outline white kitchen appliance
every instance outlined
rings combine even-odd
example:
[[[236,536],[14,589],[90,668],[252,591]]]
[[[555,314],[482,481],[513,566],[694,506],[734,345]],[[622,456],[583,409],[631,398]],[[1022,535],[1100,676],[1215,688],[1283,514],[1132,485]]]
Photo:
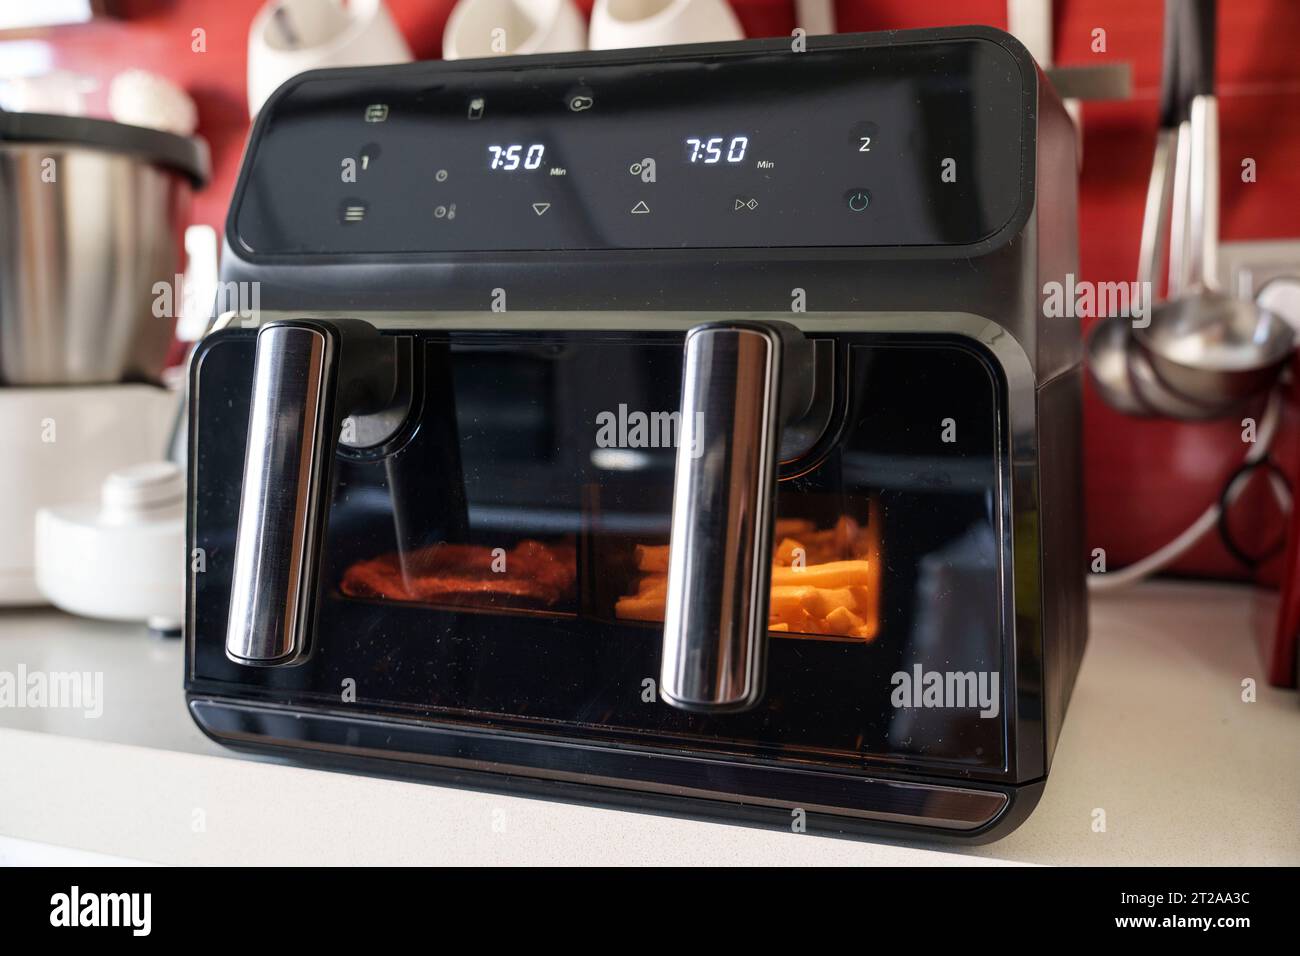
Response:
[[[124,384],[107,386],[0,388],[0,441],[7,453],[0,460],[0,607],[47,603],[35,579],[35,519],[39,508],[98,501],[104,480],[114,471],[157,458],[164,447],[175,415],[177,396],[167,389],[145,384]]]

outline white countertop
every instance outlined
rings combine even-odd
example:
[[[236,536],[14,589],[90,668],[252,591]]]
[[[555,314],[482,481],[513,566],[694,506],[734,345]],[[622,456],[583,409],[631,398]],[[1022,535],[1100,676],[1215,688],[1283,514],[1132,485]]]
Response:
[[[105,712],[96,720],[68,711],[0,708],[0,862],[143,862],[209,864],[916,864],[1300,864],[1300,710],[1296,693],[1267,687],[1252,635],[1253,593],[1235,586],[1157,583],[1093,600],[1091,639],[1044,796],[1030,819],[1002,842],[970,848],[859,841],[779,832],[320,771],[234,756],[202,737],[184,710],[180,643],[149,638],[141,628],[91,623],[48,611],[0,611],[0,671],[103,671]],[[1258,682],[1257,702],[1242,702],[1241,681],[1250,676]],[[1093,832],[1095,809],[1105,810],[1106,832]]]

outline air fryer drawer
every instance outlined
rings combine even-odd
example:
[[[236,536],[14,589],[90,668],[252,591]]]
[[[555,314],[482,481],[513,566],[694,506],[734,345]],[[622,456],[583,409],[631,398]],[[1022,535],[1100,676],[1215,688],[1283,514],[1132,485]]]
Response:
[[[298,668],[249,668],[223,654],[243,439],[248,423],[253,337],[238,331],[213,341],[198,362],[195,544],[207,553],[207,571],[195,578],[193,681],[283,698],[332,702],[353,685],[358,709],[554,735],[852,766],[899,759],[996,775],[1006,766],[1006,599],[1000,568],[1007,540],[1000,377],[980,349],[955,337],[836,335],[835,405],[824,435],[802,459],[783,465],[774,538],[768,690],[757,708],[745,713],[701,716],[670,707],[657,697],[677,405],[681,378],[681,335],[654,333],[418,333],[422,398],[398,441],[380,449],[341,452],[324,553],[314,657]],[[900,680],[917,681],[917,669],[975,675],[966,707],[897,707]]]

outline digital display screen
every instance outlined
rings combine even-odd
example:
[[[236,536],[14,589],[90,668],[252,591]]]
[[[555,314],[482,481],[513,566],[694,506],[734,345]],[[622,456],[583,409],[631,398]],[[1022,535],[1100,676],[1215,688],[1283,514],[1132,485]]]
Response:
[[[488,145],[489,169],[511,172],[521,169],[525,171],[534,171],[542,168],[542,164],[545,157],[545,144],[541,143],[526,144]]]
[[[907,246],[975,243],[995,233],[1016,214],[1022,191],[1025,94],[1017,60],[990,39],[970,38],[891,46],[841,48],[799,53],[745,50],[733,54],[559,66],[473,67],[473,62],[421,64],[304,80],[269,105],[234,205],[234,237],[246,256],[470,251]]]
[[[729,137],[721,136],[714,136],[704,139],[689,136],[686,140],[688,160],[692,164],[699,163],[706,166],[723,164],[724,160],[726,165],[738,165],[744,162],[749,143],[749,137],[744,135],[734,135]]]

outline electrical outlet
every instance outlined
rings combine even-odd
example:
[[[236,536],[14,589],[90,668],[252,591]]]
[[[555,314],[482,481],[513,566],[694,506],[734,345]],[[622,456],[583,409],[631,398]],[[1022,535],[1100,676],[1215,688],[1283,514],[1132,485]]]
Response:
[[[1218,278],[1222,290],[1239,298],[1253,300],[1286,321],[1300,333],[1300,240],[1223,242],[1218,249]]]
[[[1253,299],[1267,282],[1278,277],[1290,277],[1300,280],[1300,239],[1282,240],[1227,242],[1220,244],[1218,251],[1218,277],[1221,289],[1226,293],[1245,299]]]

